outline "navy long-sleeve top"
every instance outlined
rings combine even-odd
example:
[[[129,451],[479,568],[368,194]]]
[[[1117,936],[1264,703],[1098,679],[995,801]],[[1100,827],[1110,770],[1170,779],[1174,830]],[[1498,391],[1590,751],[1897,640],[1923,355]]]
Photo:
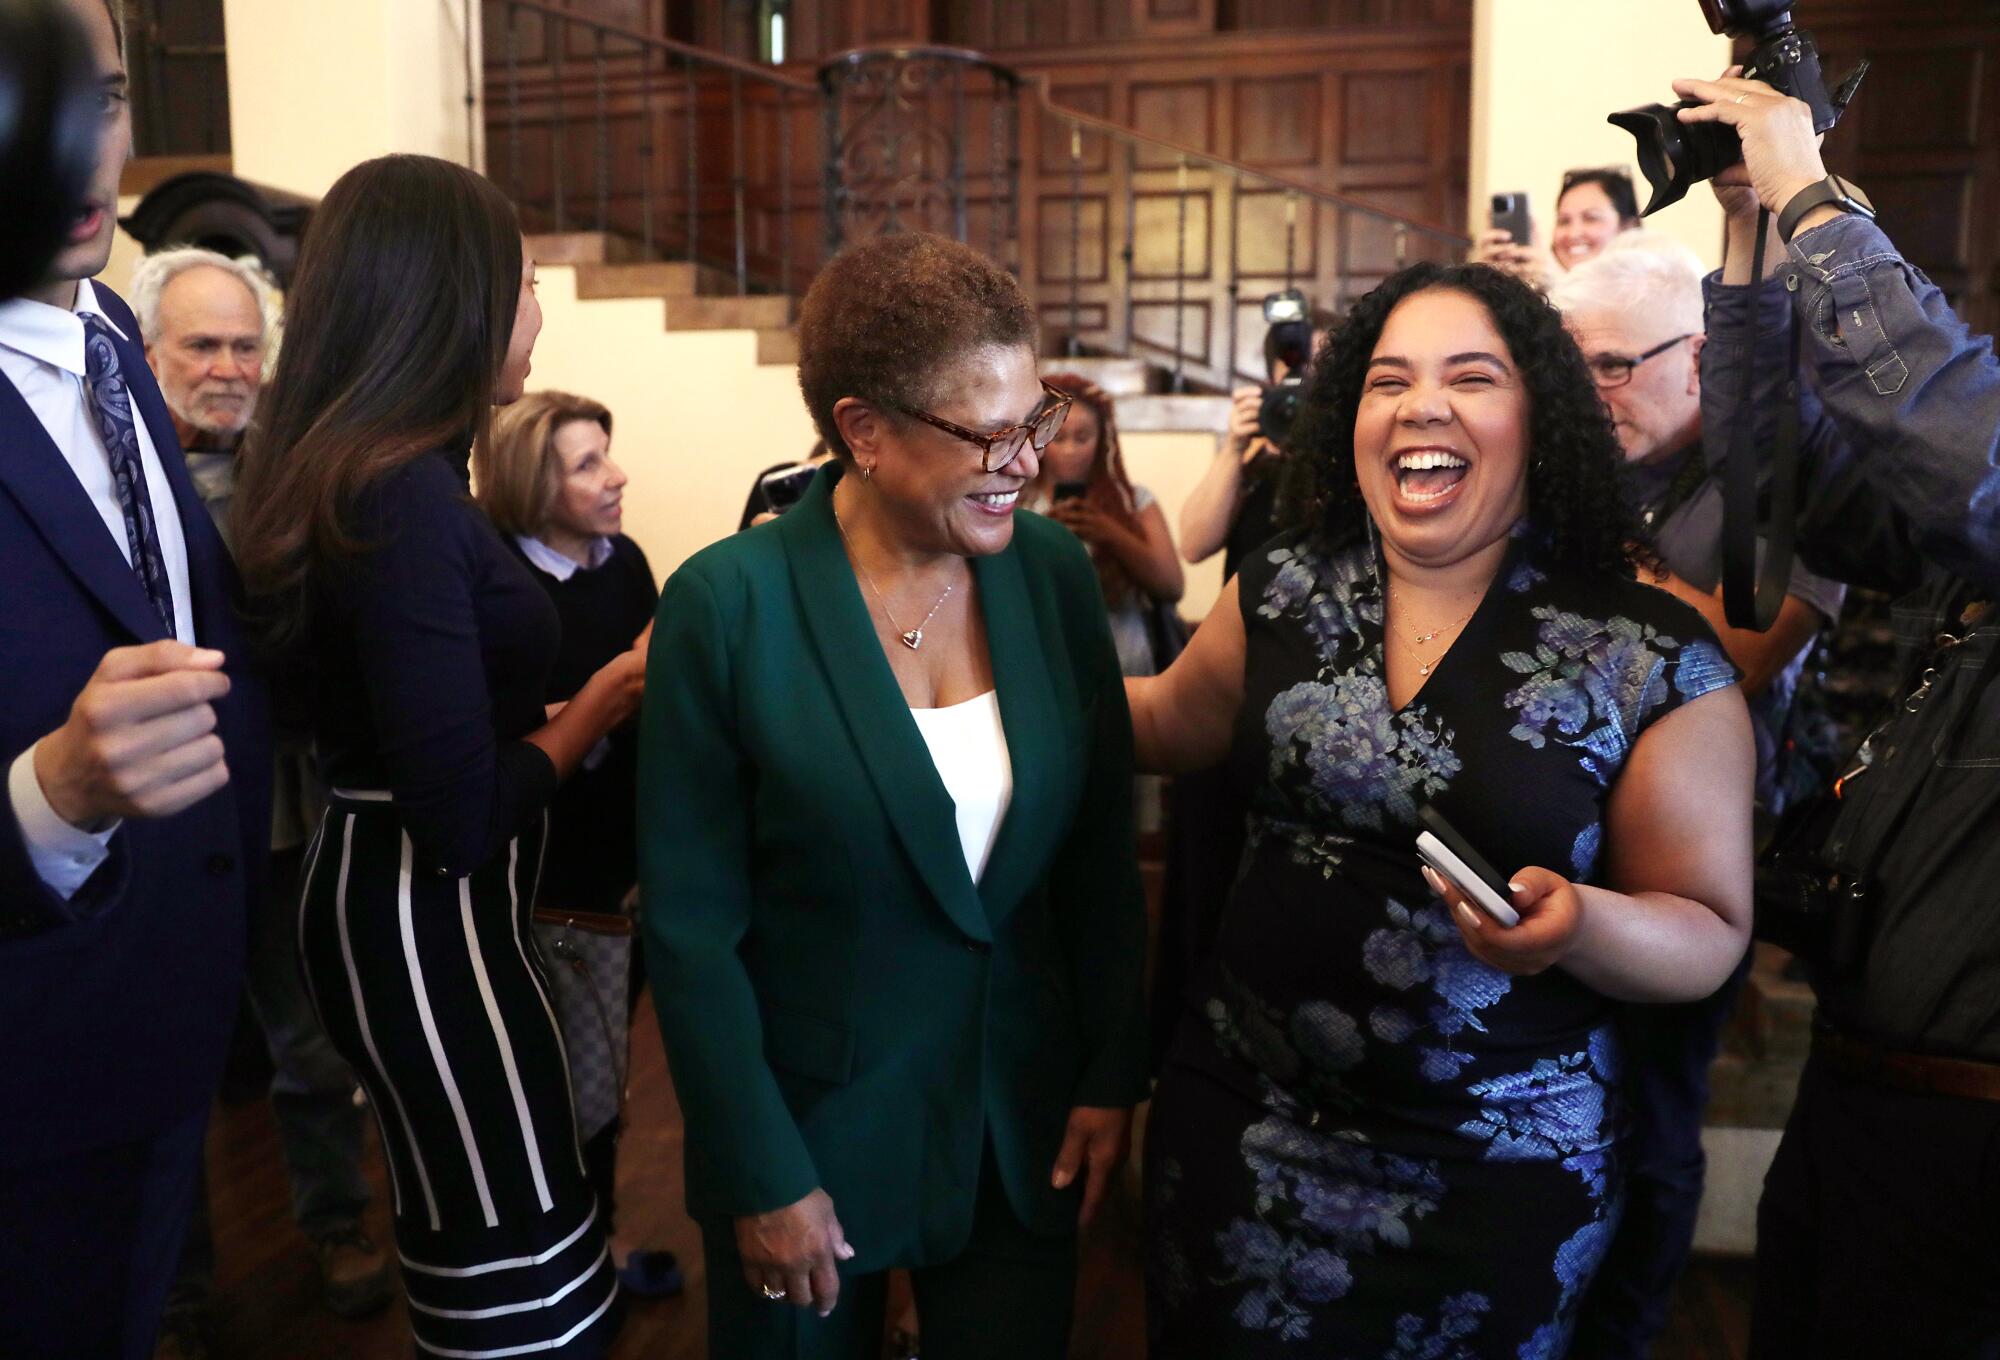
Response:
[[[521,738],[543,725],[546,678],[560,642],[560,623],[547,596],[469,497],[465,452],[424,454],[359,493],[349,521],[364,550],[330,564],[317,587],[309,648],[314,673],[314,727],[323,776],[336,789],[386,790],[393,796],[421,871],[466,876],[488,861],[548,805],[558,781],[547,755]]]

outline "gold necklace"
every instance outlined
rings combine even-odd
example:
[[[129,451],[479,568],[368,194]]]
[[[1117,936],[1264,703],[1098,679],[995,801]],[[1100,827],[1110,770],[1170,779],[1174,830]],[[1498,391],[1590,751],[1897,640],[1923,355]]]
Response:
[[[938,610],[955,589],[956,582],[949,583],[918,626],[904,630],[874,582],[871,575],[854,549],[835,505],[833,512],[837,527],[846,550],[869,590],[897,633],[900,641],[913,652],[919,649],[924,639],[924,630]]]
[[[1443,656],[1427,661],[1415,650],[1416,646],[1426,645],[1465,624],[1476,613],[1479,604],[1475,603],[1472,609],[1455,621],[1426,632],[1414,633],[1408,641],[1399,636],[1397,640],[1417,663],[1419,676],[1428,677]],[[1389,591],[1392,602],[1399,596],[1393,584]],[[1395,634],[1395,629],[1387,629],[1391,634]]]

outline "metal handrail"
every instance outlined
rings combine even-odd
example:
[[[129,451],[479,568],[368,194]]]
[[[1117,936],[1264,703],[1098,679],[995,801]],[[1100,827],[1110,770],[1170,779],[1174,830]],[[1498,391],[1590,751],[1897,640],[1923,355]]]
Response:
[[[534,12],[657,51],[669,53],[680,59],[730,72],[775,87],[785,88],[795,93],[814,94],[818,92],[812,83],[780,74],[770,67],[726,56],[708,49],[596,19],[537,0],[507,0],[509,7]]]
[[[1106,138],[1129,145],[1145,145],[1161,149],[1190,164],[1202,164],[1237,177],[1250,177],[1336,208],[1467,248],[1471,238],[1452,229],[1397,213],[1332,190],[1157,137],[1054,102],[1049,95],[1049,78],[1045,75],[1033,80],[1039,105],[1050,114]]]

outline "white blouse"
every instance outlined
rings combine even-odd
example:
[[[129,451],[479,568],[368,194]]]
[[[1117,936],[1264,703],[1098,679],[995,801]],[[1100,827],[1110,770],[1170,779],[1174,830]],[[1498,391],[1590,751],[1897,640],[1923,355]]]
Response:
[[[945,788],[955,803],[956,823],[968,869],[975,884],[981,878],[1010,802],[1013,786],[1011,763],[996,692],[992,691],[954,706],[911,710]]]

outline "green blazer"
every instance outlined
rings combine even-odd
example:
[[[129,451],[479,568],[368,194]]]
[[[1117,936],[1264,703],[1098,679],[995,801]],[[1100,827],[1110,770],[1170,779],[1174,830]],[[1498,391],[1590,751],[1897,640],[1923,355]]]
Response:
[[[787,1206],[819,1186],[831,1195],[861,1271],[950,1259],[969,1237],[984,1146],[990,1137],[1010,1202],[1031,1229],[1050,1235],[1074,1232],[1081,1184],[1059,1193],[1048,1184],[1071,1106],[1131,1106],[1146,1096],[1143,978],[1145,927],[1133,832],[1131,736],[1123,686],[1095,573],[1083,546],[1053,522],[1021,512],[1008,550],[973,560],[1015,783],[1011,803],[980,882],[968,874],[950,801],[883,653],[832,515],[833,464],[782,519],[719,542],[692,557],[669,579],[659,604],[642,715],[639,854],[648,972],[686,1125],[686,1183],[690,1214],[709,1223]]]

